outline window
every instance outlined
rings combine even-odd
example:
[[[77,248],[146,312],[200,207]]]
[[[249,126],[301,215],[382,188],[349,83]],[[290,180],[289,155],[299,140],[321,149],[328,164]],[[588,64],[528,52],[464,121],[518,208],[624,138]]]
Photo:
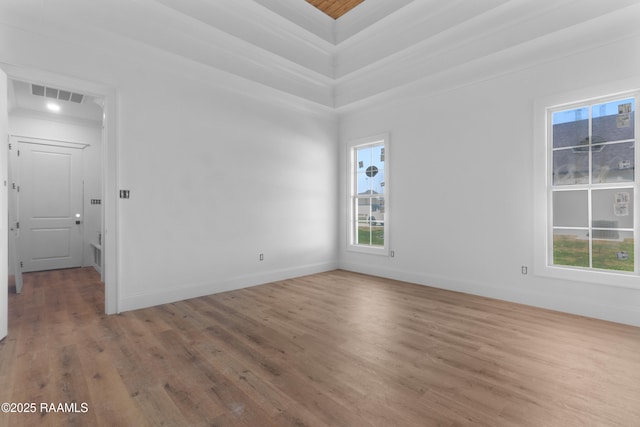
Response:
[[[388,248],[388,139],[386,135],[379,136],[358,140],[349,144],[349,169],[350,173],[349,188],[349,247],[354,250],[371,253],[388,254]]]
[[[548,185],[548,243],[547,264],[552,266],[609,272],[638,273],[637,250],[636,198],[638,178],[635,169],[637,153],[635,149],[636,135],[636,94],[629,94],[547,109]]]

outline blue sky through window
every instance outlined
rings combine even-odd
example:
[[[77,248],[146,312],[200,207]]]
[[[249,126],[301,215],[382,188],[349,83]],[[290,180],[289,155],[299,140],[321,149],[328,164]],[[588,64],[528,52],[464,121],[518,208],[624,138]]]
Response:
[[[635,112],[635,105],[634,98],[625,98],[627,99],[613,101],[601,104],[597,104],[592,107],[592,118],[596,118],[606,116],[619,114],[619,105],[631,104],[631,113]],[[553,125],[583,120],[588,120],[588,107],[580,108],[561,111],[553,113]]]
[[[357,149],[357,194],[384,194],[384,146],[380,144]]]

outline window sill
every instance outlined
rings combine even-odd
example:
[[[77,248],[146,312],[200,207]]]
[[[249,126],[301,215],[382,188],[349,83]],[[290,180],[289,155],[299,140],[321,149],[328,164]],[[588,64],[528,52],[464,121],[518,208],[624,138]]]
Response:
[[[562,280],[574,281],[608,286],[629,288],[636,289],[640,289],[640,277],[637,273],[629,272],[590,270],[560,266],[545,266],[534,269],[534,275],[538,276]]]
[[[389,256],[389,252],[388,248],[380,248],[364,246],[352,245],[351,244],[347,246],[347,250],[351,252],[374,255],[383,256]]]

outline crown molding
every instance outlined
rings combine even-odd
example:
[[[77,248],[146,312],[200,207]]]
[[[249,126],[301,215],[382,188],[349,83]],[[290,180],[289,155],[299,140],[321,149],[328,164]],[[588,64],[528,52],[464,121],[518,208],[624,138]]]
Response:
[[[335,45],[335,31],[336,21],[331,18],[316,8],[304,1],[299,0],[295,1],[287,0],[254,0],[254,2],[262,6],[266,10],[276,14],[293,24],[300,27],[310,34],[330,44]]]
[[[640,28],[635,24],[640,16],[640,4],[636,4],[593,19],[588,19],[584,22],[530,39],[524,42],[504,47],[491,52],[471,57],[466,61],[440,67],[430,72],[408,78],[402,83],[399,76],[393,84],[370,91],[366,87],[353,84],[346,84],[337,88],[335,96],[335,108],[338,113],[348,113],[395,100],[405,99],[418,93],[422,96],[431,96],[479,82],[528,69],[542,64],[559,60],[609,46],[619,49],[622,46],[627,46],[630,53],[640,49]],[[612,74],[634,73],[634,70],[612,70]],[[430,63],[429,58],[424,58],[425,63]]]
[[[490,0],[470,3],[464,0],[452,0],[447,2],[414,2],[405,7],[383,20],[376,22],[341,44],[335,55],[336,70],[335,75],[337,79],[393,56],[422,43],[432,41],[431,45],[436,48],[441,49],[438,44],[448,47],[445,43],[454,43],[458,42],[454,37],[445,38],[442,34],[456,34],[458,39],[466,39],[470,37],[470,30],[478,32],[477,28],[468,28],[468,22],[486,14],[494,8],[503,4],[509,0]],[[402,28],[401,34],[397,34],[397,28]]]
[[[356,7],[335,21],[334,38],[334,44],[339,45],[350,38],[356,35],[380,21],[386,19],[404,7],[415,1],[414,0],[365,0]],[[440,0],[422,0],[415,2],[415,4],[432,5],[443,2]]]
[[[0,3],[0,21],[10,27],[72,41],[82,33],[82,40],[73,43],[125,46],[129,44],[147,46],[231,75],[325,107],[342,109],[415,82],[434,81],[454,85],[454,81],[441,77],[472,64],[484,63],[483,58],[522,57],[516,53],[521,45],[524,53],[539,40],[549,40],[545,51],[535,51],[536,58],[517,59],[528,63],[634,31],[640,18],[638,0],[489,0],[470,2],[466,0],[368,0],[337,20],[333,20],[303,0],[93,0],[89,2],[77,0],[43,2],[38,9],[18,2]],[[579,36],[570,47],[559,37],[560,46],[554,46],[554,37],[573,27],[602,31],[595,35],[578,31]],[[521,66],[516,62],[508,67]]]
[[[282,59],[328,77],[333,77],[333,44],[270,9],[257,5],[255,1],[238,0],[228,3],[224,1],[204,2],[200,0],[157,0],[157,2],[180,14],[233,37],[233,40],[224,40],[229,49],[247,48],[238,42],[244,42]],[[329,24],[323,18],[331,19],[305,2],[292,2],[288,1],[289,10],[307,13],[298,13],[297,18],[292,15],[291,19],[298,19],[302,22],[315,22]],[[276,7],[280,3],[275,3],[269,6]],[[317,11],[322,17],[314,16]],[[326,30],[331,30],[332,26],[328,26]],[[298,8],[290,7],[298,4]]]

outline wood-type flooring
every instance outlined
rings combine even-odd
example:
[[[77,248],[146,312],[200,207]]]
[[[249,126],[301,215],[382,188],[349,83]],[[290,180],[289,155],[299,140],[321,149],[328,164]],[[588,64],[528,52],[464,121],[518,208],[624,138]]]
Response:
[[[0,412],[0,426],[242,426],[246,427],[317,426],[367,427],[372,426],[640,426],[640,328],[622,325],[495,300],[342,271],[324,273],[108,316],[104,314],[104,288],[93,268],[82,268],[25,274],[23,294],[9,296],[9,335],[0,344],[0,402],[8,402],[14,410],[36,408],[35,413]]]

